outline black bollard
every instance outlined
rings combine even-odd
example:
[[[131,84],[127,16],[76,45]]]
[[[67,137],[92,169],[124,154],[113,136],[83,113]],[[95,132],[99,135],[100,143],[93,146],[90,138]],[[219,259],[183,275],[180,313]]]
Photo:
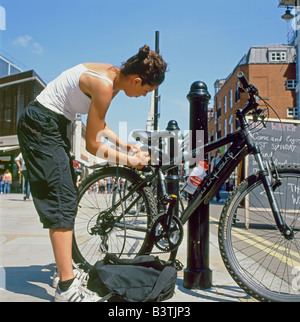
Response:
[[[203,205],[205,204],[199,206],[195,213],[190,218],[188,224],[188,236],[187,259],[187,267],[184,271],[184,287],[188,289],[209,289],[212,285],[212,272],[209,267],[209,205]],[[204,82],[197,81],[192,84],[187,98],[190,103],[190,132],[192,136],[192,141],[190,139],[192,151],[196,146],[196,131],[199,130],[204,131],[204,144],[208,143],[208,103],[211,97]],[[203,157],[207,162],[207,154]],[[193,167],[198,165],[194,164]]]

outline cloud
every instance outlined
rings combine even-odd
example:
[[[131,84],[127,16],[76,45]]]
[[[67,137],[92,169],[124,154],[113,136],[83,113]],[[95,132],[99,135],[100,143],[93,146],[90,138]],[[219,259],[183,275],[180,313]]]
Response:
[[[33,39],[31,36],[27,35],[25,36],[20,36],[13,41],[13,44],[16,46],[27,47],[29,44]]]
[[[39,55],[43,53],[43,49],[42,45],[35,41],[34,40],[31,36],[27,35],[23,36],[20,36],[13,40],[13,45],[20,47],[27,48],[28,48],[34,53]]]
[[[35,42],[32,44],[33,48],[33,52],[37,54],[42,54],[43,52],[43,47],[37,42]]]

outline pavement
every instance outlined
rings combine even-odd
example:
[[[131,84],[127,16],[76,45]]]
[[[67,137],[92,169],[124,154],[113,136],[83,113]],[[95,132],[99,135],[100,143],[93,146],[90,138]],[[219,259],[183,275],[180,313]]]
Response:
[[[53,302],[55,290],[51,287],[53,274],[55,269],[54,259],[51,244],[49,239],[48,230],[44,230],[40,222],[32,201],[24,201],[22,194],[0,194],[0,302]],[[210,268],[212,271],[213,287],[205,290],[186,289],[183,285],[184,275],[183,271],[178,271],[178,276],[175,295],[168,302],[249,302],[255,301],[238,286],[229,275],[224,266],[219,251],[217,237],[215,232],[216,228],[216,222],[214,219],[219,217],[223,205],[220,203],[212,202],[210,206],[210,215],[214,217],[211,222],[210,243]],[[186,268],[187,251],[187,235],[186,233],[184,239],[178,251],[178,258]]]

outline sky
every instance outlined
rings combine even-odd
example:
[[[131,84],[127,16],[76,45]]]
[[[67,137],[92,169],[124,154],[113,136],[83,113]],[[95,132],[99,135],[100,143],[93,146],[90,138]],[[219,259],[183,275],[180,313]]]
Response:
[[[104,0],[50,0],[0,0],[0,4],[6,11],[6,30],[0,30],[0,55],[4,55],[25,70],[34,70],[47,84],[65,70],[83,62],[97,62],[110,63],[118,67],[137,52],[145,43],[155,50],[155,30],[160,32],[160,53],[168,64],[168,70],[165,81],[159,88],[161,116],[159,120],[159,129],[166,129],[169,120],[176,120],[181,130],[189,130],[189,103],[186,97],[193,82],[198,81],[205,82],[212,97],[209,106],[213,106],[214,82],[218,79],[225,78],[230,74],[241,59],[252,46],[287,43],[287,23],[280,18],[285,13],[285,8],[278,8],[279,0],[216,0],[212,1],[204,0]],[[120,93],[112,102],[107,114],[107,123],[117,134],[119,130],[119,122],[127,122],[128,139],[131,131],[137,129],[145,129],[150,100],[150,94],[145,98],[128,98],[124,93]]]

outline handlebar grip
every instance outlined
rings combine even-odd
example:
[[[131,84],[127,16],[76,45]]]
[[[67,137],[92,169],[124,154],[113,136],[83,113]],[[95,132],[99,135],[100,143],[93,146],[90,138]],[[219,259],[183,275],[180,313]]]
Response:
[[[250,84],[245,76],[243,72],[242,73],[241,71],[237,73],[237,76],[240,80],[242,84],[242,87],[246,90],[250,88]]]

